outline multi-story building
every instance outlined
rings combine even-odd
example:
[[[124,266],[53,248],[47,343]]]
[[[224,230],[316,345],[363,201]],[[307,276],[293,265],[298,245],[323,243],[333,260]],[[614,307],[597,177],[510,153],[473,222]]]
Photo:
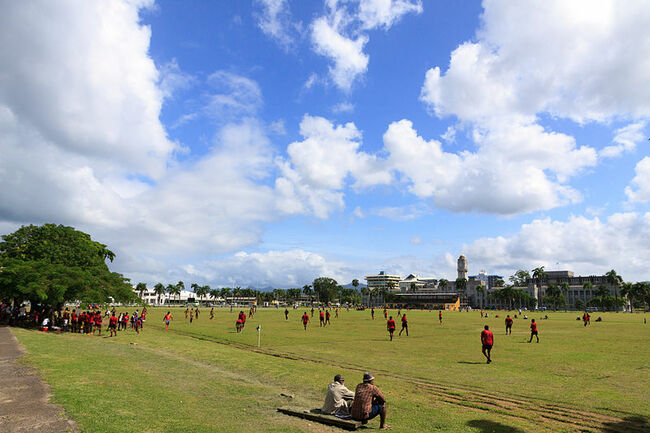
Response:
[[[368,289],[371,291],[379,290],[383,288],[394,291],[399,289],[399,284],[401,280],[401,276],[386,274],[383,270],[377,275],[371,275],[365,276],[365,281],[366,279]]]
[[[399,291],[402,292],[417,291],[422,290],[426,288],[436,288],[438,284],[438,280],[434,278],[422,278],[415,274],[411,274],[399,282]]]

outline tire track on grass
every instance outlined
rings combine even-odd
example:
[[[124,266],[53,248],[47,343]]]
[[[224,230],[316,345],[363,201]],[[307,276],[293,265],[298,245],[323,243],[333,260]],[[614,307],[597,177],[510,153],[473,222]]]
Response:
[[[559,424],[574,431],[589,432],[609,431],[609,426],[616,425],[621,433],[648,433],[647,424],[640,420],[635,422],[615,416],[567,407],[557,403],[538,401],[531,401],[527,396],[508,397],[462,386],[437,383],[427,379],[409,376],[374,367],[375,372],[389,378],[412,384],[418,389],[438,400],[445,403],[481,412],[491,412],[517,419],[546,424]],[[331,361],[255,347],[231,341],[220,341],[209,337],[176,330],[168,330],[174,333],[198,340],[283,359],[312,363],[364,373],[368,367],[347,363],[335,363]]]

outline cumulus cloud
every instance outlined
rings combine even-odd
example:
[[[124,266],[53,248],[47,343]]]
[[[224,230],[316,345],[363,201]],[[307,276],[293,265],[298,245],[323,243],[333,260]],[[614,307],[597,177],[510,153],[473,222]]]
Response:
[[[409,13],[422,13],[422,7],[421,2],[412,2],[404,0],[362,0],[358,2],[340,2],[336,0],[326,1],[327,7],[326,15],[316,18],[311,25],[311,39],[315,52],[330,59],[333,64],[329,69],[330,76],[336,87],[348,92],[355,80],[367,71],[369,57],[364,51],[364,46],[369,41],[368,31],[380,27],[386,30],[399,21],[402,16]]]
[[[255,115],[263,104],[263,99],[262,92],[257,82],[247,77],[226,71],[218,70],[211,74],[208,78],[207,82],[215,90],[207,95],[208,101],[205,108],[206,114],[220,122],[237,120],[243,117]]]
[[[596,217],[573,216],[565,221],[555,221],[550,218],[538,219],[524,225],[513,235],[479,239],[461,248],[471,265],[481,267],[489,265],[492,271],[509,275],[518,269],[531,269],[538,266],[544,266],[548,269],[556,263],[562,263],[563,267],[583,275],[603,274],[613,268],[629,282],[647,278],[647,263],[650,258],[650,213],[643,214],[631,213],[616,213],[603,220]]]
[[[650,63],[641,53],[650,50],[650,39],[645,22],[650,16],[650,12],[643,3],[633,1],[622,4],[610,1],[594,2],[512,2],[496,0],[484,2],[484,12],[476,41],[462,43],[452,53],[447,71],[434,67],[427,71],[421,93],[421,100],[438,117],[455,116],[462,126],[471,130],[478,152],[459,156],[464,174],[462,184],[449,183],[457,190],[462,190],[467,200],[459,199],[450,208],[454,210],[480,210],[499,213],[515,213],[548,208],[579,200],[579,195],[566,184],[570,177],[597,163],[597,157],[613,157],[634,149],[646,122],[639,119],[615,132],[614,144],[598,151],[588,146],[577,147],[572,137],[545,129],[538,123],[540,113],[568,119],[578,123],[647,118],[650,114],[650,89],[642,83],[650,72]],[[493,192],[498,201],[490,208],[470,204],[480,199],[480,190]],[[440,187],[441,181],[423,185],[432,191]],[[523,181],[532,194],[515,190]],[[490,158],[495,158],[494,173],[489,172]],[[413,191],[423,191],[414,180]],[[637,41],[632,50],[628,43],[629,39]],[[539,201],[537,205],[528,200],[532,195]],[[603,55],[602,46],[607,46],[607,53]]]
[[[648,202],[650,199],[650,157],[645,157],[635,166],[635,176],[632,180],[630,185],[626,187],[625,192],[628,198],[632,202]]]
[[[303,213],[306,209],[323,219],[331,210],[343,208],[343,189],[349,175],[355,179],[353,187],[359,189],[380,184],[389,184],[392,179],[390,172],[383,165],[383,161],[375,156],[358,150],[361,145],[361,133],[352,122],[337,126],[324,118],[305,115],[300,123],[300,133],[305,140],[290,143],[287,149],[289,161],[279,160],[282,176],[276,180],[276,188],[282,198],[281,209],[285,209],[290,213]]]
[[[614,145],[608,146],[600,150],[599,155],[601,157],[615,157],[619,156],[625,152],[630,152],[635,150],[638,143],[646,139],[643,133],[646,125],[646,121],[639,121],[618,129],[615,132],[615,136],[613,140],[616,144]]]

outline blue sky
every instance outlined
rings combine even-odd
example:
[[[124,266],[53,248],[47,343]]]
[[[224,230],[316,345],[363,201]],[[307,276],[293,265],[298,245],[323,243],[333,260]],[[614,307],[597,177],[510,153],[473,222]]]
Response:
[[[302,286],[319,276],[332,276],[342,283],[384,270],[395,273],[454,278],[457,255],[466,254],[471,274],[483,269],[508,276],[520,268],[570,269],[581,274],[600,274],[614,268],[629,281],[646,280],[650,251],[650,158],[648,152],[650,105],[650,36],[648,7],[636,1],[562,2],[360,0],[312,2],[273,0],[209,2],[137,1],[39,3],[1,2],[0,53],[7,61],[0,64],[0,231],[6,234],[22,224],[52,222],[75,226],[112,247],[119,257],[112,267],[137,282],[197,282],[202,284],[266,287]]]

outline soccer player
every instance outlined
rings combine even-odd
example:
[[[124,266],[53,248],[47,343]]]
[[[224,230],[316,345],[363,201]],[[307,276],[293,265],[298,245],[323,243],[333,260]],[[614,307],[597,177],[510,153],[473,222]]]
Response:
[[[335,310],[335,318],[338,318],[339,309],[338,306]]]
[[[129,322],[129,316],[128,312],[125,312],[123,316],[122,323],[122,329],[125,330],[127,329],[127,325]]]
[[[93,335],[95,334],[95,330],[99,330],[98,331],[99,336],[101,336],[102,324],[102,316],[100,311],[97,311],[94,318],[95,327],[93,330]]]
[[[493,346],[494,342],[494,338],[493,333],[489,330],[489,326],[485,324],[483,332],[481,332],[482,350],[483,355],[487,358],[487,364],[491,363],[491,350]]]
[[[537,341],[535,342],[539,343],[539,338],[538,333],[537,324],[535,321],[535,319],[531,319],[531,323],[530,327],[531,331],[531,336],[529,341],[527,342],[531,343],[534,335],[537,339]]]
[[[285,306],[285,310],[284,312],[285,316],[285,320],[289,320],[288,319],[289,312],[287,308]]]
[[[189,312],[189,308],[186,308],[185,313],[185,320],[189,319],[188,318]]]
[[[243,321],[241,317],[241,316],[237,318],[236,325],[236,329],[237,333],[241,332],[243,328]]]
[[[331,324],[330,321],[330,314],[329,310],[326,311],[325,320],[325,326],[328,326],[326,325]]]
[[[389,333],[390,339],[391,342],[393,339],[393,334],[395,330],[396,326],[395,321],[394,321],[392,316],[390,316],[387,322],[387,329]]]
[[[117,336],[117,328],[118,318],[116,317],[114,311],[109,319],[109,325],[110,337]]]
[[[311,316],[309,317],[313,317],[314,313],[314,309],[312,306],[311,311]]]
[[[512,333],[513,318],[512,320],[508,314],[507,316],[505,320],[506,334],[507,335]]]
[[[374,308],[371,308],[371,315],[373,321],[374,319]]]
[[[78,332],[78,316],[76,312],[76,309],[73,309],[71,315],[71,332],[74,333]]]
[[[439,313],[439,322],[441,326],[442,324],[443,318],[442,314],[442,310],[440,310]]]
[[[164,317],[163,322],[165,323],[166,329],[167,330],[169,329],[169,325],[171,320],[173,320],[173,317],[170,311],[168,311],[166,315]]]
[[[190,319],[190,324],[192,324],[194,317],[194,311],[192,308],[189,313]]]
[[[319,314],[319,327],[321,327],[325,326],[325,317],[323,311],[320,311]]]
[[[134,325],[136,333],[139,334],[142,327],[142,316],[137,316],[134,322]]]
[[[214,316],[214,309],[212,306],[210,313],[210,320],[213,320]]]
[[[406,314],[404,314],[401,318],[401,323],[402,327],[398,335],[401,336],[402,332],[405,331],[406,331],[406,336],[408,336],[408,324],[406,316]]]
[[[310,319],[309,314],[308,316],[306,311],[305,311],[302,317],[302,321],[305,331],[307,328],[307,326]]]
[[[383,311],[385,320],[387,320],[388,316],[387,311],[384,307],[384,310]]]

